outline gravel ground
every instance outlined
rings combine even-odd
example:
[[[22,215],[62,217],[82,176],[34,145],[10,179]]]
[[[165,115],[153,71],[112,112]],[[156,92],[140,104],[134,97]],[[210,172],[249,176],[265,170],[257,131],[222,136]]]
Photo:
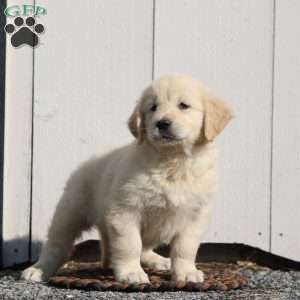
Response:
[[[48,286],[44,284],[29,283],[18,279],[21,272],[9,270],[0,271],[0,299],[58,299],[106,299],[110,300],[117,299],[145,299],[149,300],[154,299],[195,299],[232,300],[230,299],[265,300],[269,299],[276,300],[300,300],[300,272],[292,271],[287,272],[270,270],[268,269],[257,271],[246,269],[239,272],[248,278],[249,282],[248,287],[240,290],[225,292],[217,292],[213,291],[197,293],[187,292],[144,293],[127,293],[87,291],[60,289]]]

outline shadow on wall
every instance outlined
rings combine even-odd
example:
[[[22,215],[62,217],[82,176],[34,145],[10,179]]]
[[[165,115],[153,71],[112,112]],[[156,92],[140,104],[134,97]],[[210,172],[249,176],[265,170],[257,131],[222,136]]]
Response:
[[[30,244],[28,237],[24,236],[26,237],[21,237],[13,240],[3,241],[2,245],[1,266],[3,268],[9,267],[13,267],[17,265],[30,264],[36,260],[39,254],[42,247],[42,241],[32,241]]]
[[[3,242],[2,247],[1,268],[7,268],[22,269],[35,263],[38,259],[42,250],[43,242],[36,240],[29,243],[29,238],[27,236],[20,238],[11,240]],[[101,258],[101,249],[99,240],[90,240],[73,245],[74,246],[70,253],[70,259],[74,260],[89,261],[99,261]]]
[[[202,243],[199,249],[196,260],[199,262],[222,262],[233,263],[239,261],[250,261],[259,264],[259,265],[269,267],[273,269],[288,270],[292,269],[296,270],[300,270],[300,262],[293,261],[286,258],[275,255],[254,247],[242,244],[209,243]],[[101,260],[101,241],[95,240],[87,240],[75,246],[71,255],[71,260],[82,262],[93,262]],[[168,257],[170,248],[168,246],[164,246],[157,249],[156,251],[163,256]]]
[[[202,262],[225,262],[250,261],[260,265],[269,267],[273,269],[288,270],[300,270],[300,263],[289,259],[272,254],[257,248],[242,244],[203,243],[198,251],[197,261]],[[42,246],[42,241],[33,241],[31,245],[32,253],[30,253],[28,238],[21,238],[5,242],[3,246],[3,252],[6,256],[2,256],[2,266],[17,269],[23,269],[27,267],[37,260]],[[74,246],[70,254],[70,260],[85,262],[91,262],[100,261],[101,257],[101,248],[99,240],[88,240]],[[157,252],[162,255],[168,257],[169,255],[169,247],[165,246],[157,249]]]

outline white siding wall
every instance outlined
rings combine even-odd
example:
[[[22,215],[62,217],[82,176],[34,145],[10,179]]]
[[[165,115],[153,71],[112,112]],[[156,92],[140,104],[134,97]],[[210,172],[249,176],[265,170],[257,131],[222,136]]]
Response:
[[[300,7],[297,0],[275,4],[273,0],[233,0],[229,1],[211,0],[118,0],[92,0],[84,2],[77,0],[36,0],[36,4],[47,7],[48,15],[39,19],[46,26],[46,31],[41,37],[41,45],[34,50],[34,81],[32,81],[32,52],[28,46],[23,49],[8,48],[7,98],[6,161],[4,210],[4,231],[7,242],[22,237],[27,241],[17,254],[12,246],[4,253],[7,264],[27,260],[30,225],[30,209],[31,204],[32,259],[36,259],[40,249],[38,242],[44,240],[52,214],[62,192],[66,179],[78,164],[92,155],[125,143],[131,139],[126,127],[126,121],[142,88],[154,78],[167,73],[189,73],[200,79],[233,107],[237,117],[218,140],[220,147],[220,187],[214,219],[205,241],[247,243],[300,261],[300,247],[298,233],[300,222],[299,194],[297,187],[300,166],[299,131],[297,127],[300,111],[298,100],[300,91],[297,82],[300,72],[298,54],[300,50],[298,11]],[[26,57],[28,66],[21,68],[25,82],[16,71],[17,56]],[[22,96],[12,92],[9,86],[16,82],[27,86]],[[32,165],[32,198],[30,194],[31,161]],[[17,109],[21,102],[25,106],[23,110]],[[32,103],[34,112],[33,120],[31,116]],[[34,97],[31,93],[32,84],[34,88]],[[33,135],[33,149],[31,145],[31,135]],[[274,34],[277,41],[274,49]],[[15,121],[24,120],[21,124]]]
[[[39,0],[38,4],[47,8],[50,14],[44,19],[47,32],[43,37],[43,44],[35,51],[35,95],[33,168],[32,225],[33,240],[44,240],[51,216],[62,192],[66,179],[79,163],[93,155],[127,142],[131,138],[126,126],[127,119],[142,88],[151,81],[152,69],[152,1],[142,0],[128,0],[124,1],[112,0],[99,1],[95,0],[85,2],[85,9],[88,14],[84,15],[81,6],[75,6],[73,0],[62,1],[57,11],[57,1]],[[34,259],[39,249],[34,247],[33,254]]]
[[[300,87],[299,83],[300,73],[300,27],[299,20],[300,2],[296,0],[291,1],[277,1],[276,6],[276,24],[274,90],[274,120],[273,165],[272,230],[272,251],[281,255],[289,257],[296,260],[300,260]]]
[[[201,79],[222,98],[233,107],[236,117],[231,124],[218,139],[221,151],[220,156],[221,162],[220,191],[213,223],[207,239],[211,241],[228,242],[243,242],[265,249],[269,249],[270,233],[269,229],[270,195],[270,149],[272,73],[272,43],[273,1],[252,0],[222,1],[217,0],[203,1],[194,0],[180,1],[165,0],[158,1],[156,6],[155,71],[156,78],[165,73],[180,72],[191,74]]]

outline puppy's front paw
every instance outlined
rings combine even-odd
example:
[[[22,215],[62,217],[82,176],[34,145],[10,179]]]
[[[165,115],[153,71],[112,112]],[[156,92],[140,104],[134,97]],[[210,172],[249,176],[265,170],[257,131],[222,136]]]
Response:
[[[175,281],[183,281],[196,282],[200,282],[200,283],[204,281],[204,273],[200,270],[192,270],[194,271],[190,271],[181,273],[175,273],[172,275],[172,279]]]
[[[24,270],[21,275],[21,279],[24,279],[29,281],[40,282],[45,280],[47,278],[43,278],[45,277],[42,270],[39,268],[32,266],[34,267],[30,267]]]

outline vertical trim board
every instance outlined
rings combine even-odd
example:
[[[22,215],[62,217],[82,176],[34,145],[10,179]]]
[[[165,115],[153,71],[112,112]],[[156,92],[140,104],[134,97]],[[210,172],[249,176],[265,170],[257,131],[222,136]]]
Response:
[[[6,36],[4,30],[0,30],[0,213],[1,211],[0,220],[0,266],[4,265],[3,264],[3,255],[2,251],[3,239],[3,182],[4,160],[4,135],[5,115],[4,110],[5,112],[5,70]],[[6,23],[6,18],[3,12],[6,6],[6,1],[2,1],[0,5],[0,11],[1,9],[0,18],[0,28],[3,29]]]
[[[11,47],[9,34],[7,35],[6,42],[6,66],[5,89],[5,116],[4,175],[3,208],[3,267],[28,261],[29,237],[30,215],[30,191],[31,165],[32,103],[32,83],[33,61],[33,51],[31,47],[24,45],[17,48]],[[9,0],[6,5],[21,5],[24,1]],[[27,1],[27,4],[33,4],[33,1]],[[8,18],[7,22],[12,22],[12,18]]]

